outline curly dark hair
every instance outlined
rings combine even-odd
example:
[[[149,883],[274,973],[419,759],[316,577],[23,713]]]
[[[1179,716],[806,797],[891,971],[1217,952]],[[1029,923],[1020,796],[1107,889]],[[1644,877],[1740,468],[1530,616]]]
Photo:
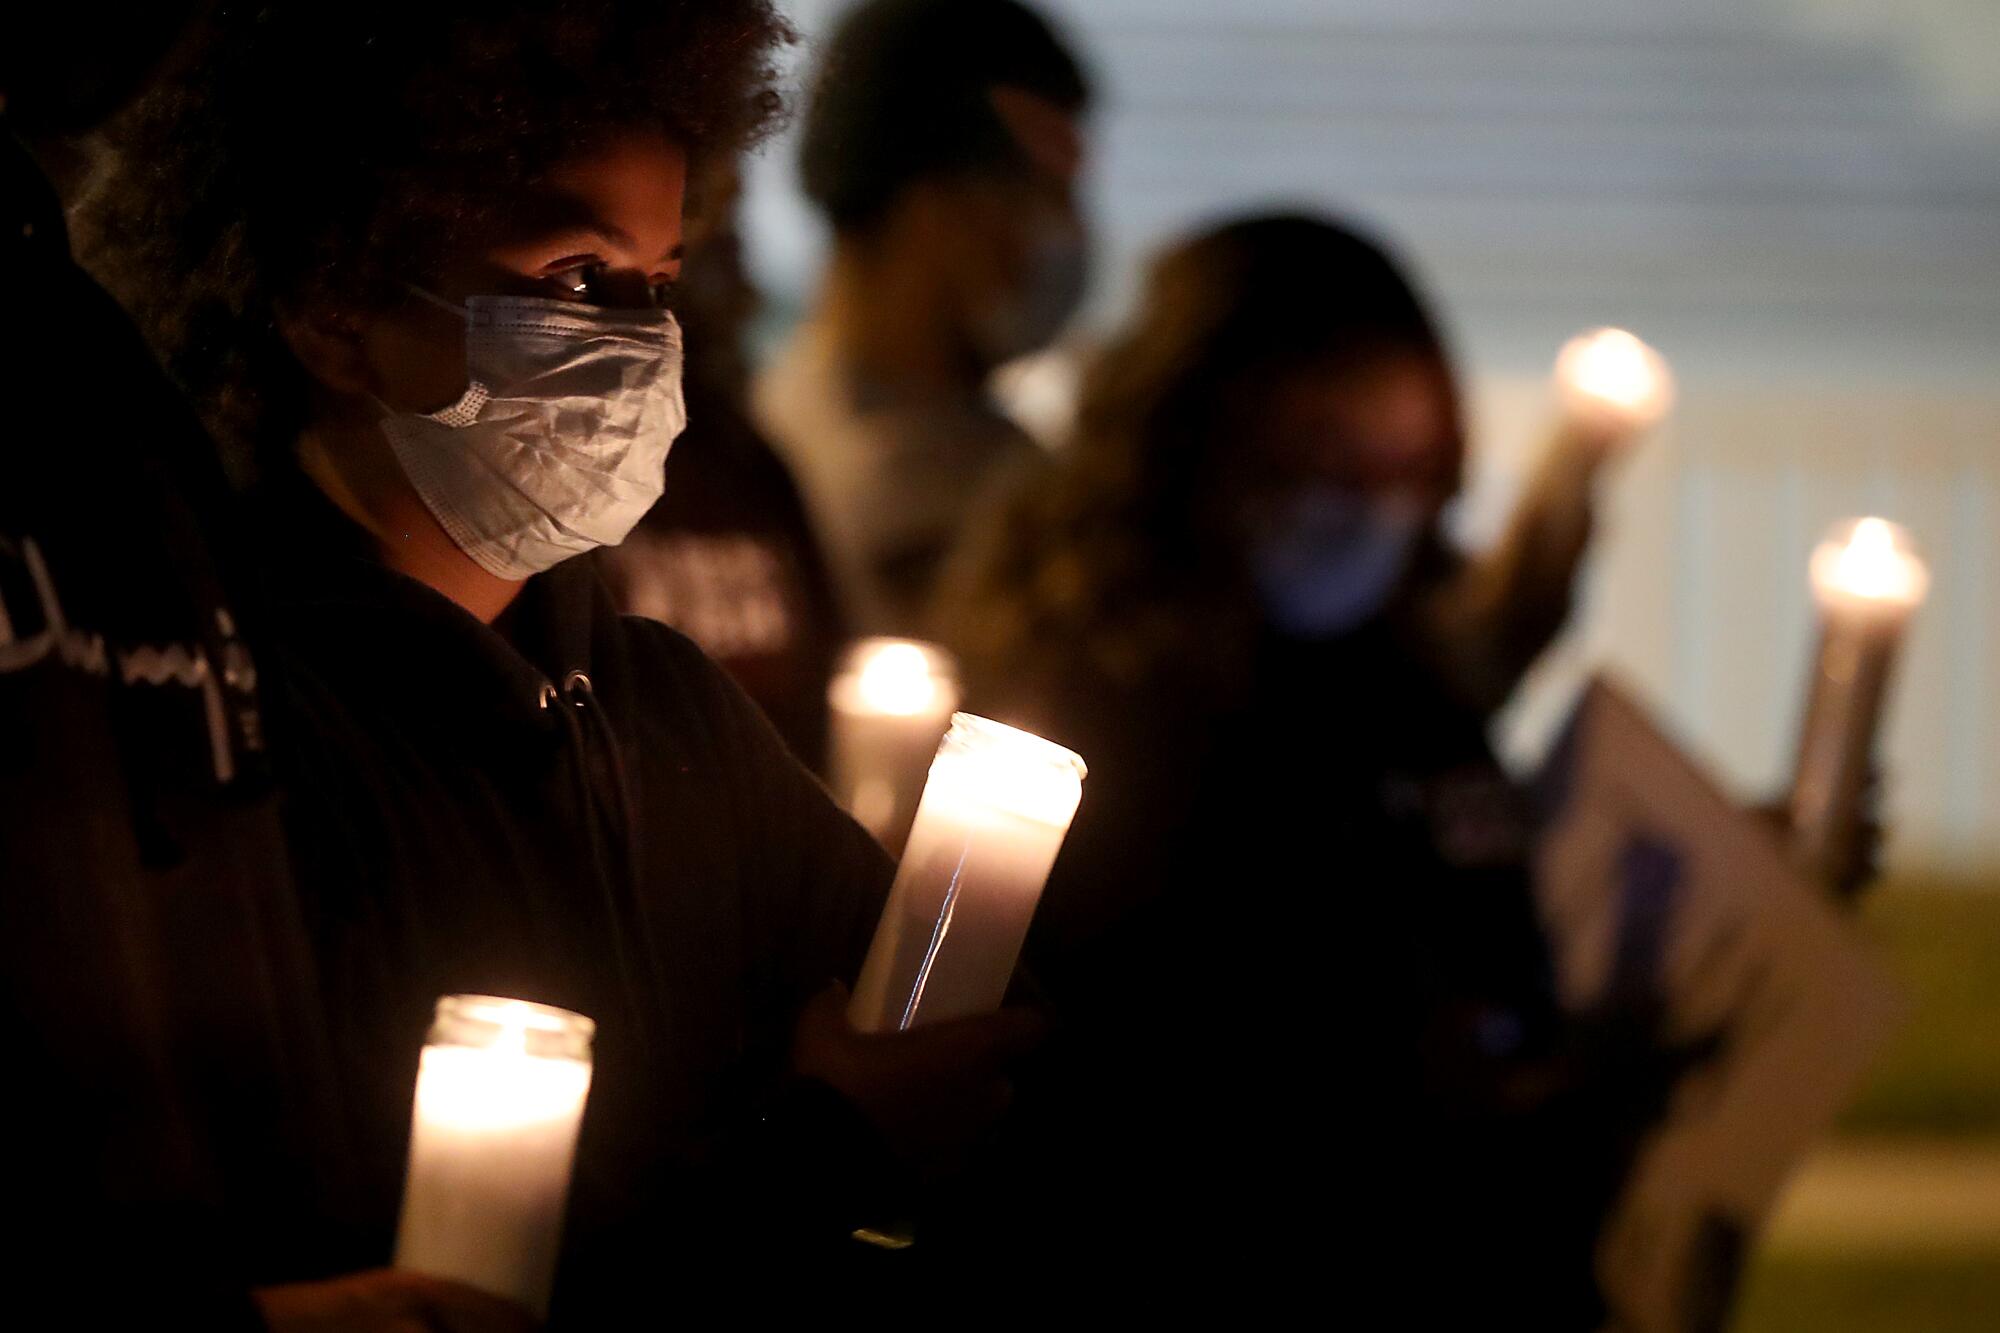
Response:
[[[772,60],[796,35],[768,0],[274,0],[218,6],[175,73],[158,84],[107,136],[117,162],[77,218],[83,259],[136,316],[177,379],[201,405],[239,478],[255,451],[289,444],[305,421],[306,380],[276,331],[281,305],[326,300],[352,308],[384,308],[405,296],[404,282],[433,274],[457,242],[557,165],[619,132],[655,127],[686,148],[695,167],[714,154],[738,152],[775,127],[782,113]]]
[[[1127,330],[1104,347],[1085,372],[1070,444],[1059,466],[1021,488],[956,559],[947,594],[940,597],[940,630],[965,661],[976,690],[1081,668],[1128,685],[1161,671],[1231,680],[1243,665],[1234,651],[1250,638],[1248,576],[1229,509],[1248,464],[1241,426],[1279,376],[1363,364],[1385,355],[1412,355],[1449,367],[1446,341],[1422,297],[1386,249],[1362,234],[1318,216],[1282,213],[1249,216],[1214,227],[1168,249],[1152,266],[1139,308]]]

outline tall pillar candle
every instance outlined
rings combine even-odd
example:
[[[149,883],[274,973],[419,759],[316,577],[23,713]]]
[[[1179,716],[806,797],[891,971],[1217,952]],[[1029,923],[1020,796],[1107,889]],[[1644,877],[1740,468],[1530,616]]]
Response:
[[[1085,767],[1081,757],[1036,735],[960,712],[936,753],[903,859],[851,1000],[849,1018],[862,1030],[881,1031],[994,1011],[1003,1000],[1035,909],[1081,796]]]
[[[1627,330],[1602,327],[1576,336],[1561,349],[1555,367],[1555,384],[1562,411],[1564,436],[1595,444],[1599,449],[1617,446],[1660,423],[1670,408],[1674,397],[1674,380],[1667,362],[1656,350]]]
[[[1893,665],[1910,616],[1926,595],[1930,576],[1904,529],[1883,519],[1870,517],[1840,523],[1812,554],[1809,571],[1821,615],[1821,640],[1813,665],[1792,790],[1791,819],[1796,853],[1801,863],[1829,883],[1837,883],[1854,863],[1867,812],[1864,807],[1874,745]]]
[[[465,995],[442,997],[422,1055],[415,1096],[409,1157],[395,1266],[464,1282],[545,1315],[556,1264],[578,1133],[592,1075],[593,1020],[552,1006],[496,997]]]
[[[955,664],[945,651],[933,645],[910,640],[871,637],[854,644],[828,690],[831,709],[830,785],[836,800],[895,856],[902,852],[923,791],[927,770],[959,700]]]

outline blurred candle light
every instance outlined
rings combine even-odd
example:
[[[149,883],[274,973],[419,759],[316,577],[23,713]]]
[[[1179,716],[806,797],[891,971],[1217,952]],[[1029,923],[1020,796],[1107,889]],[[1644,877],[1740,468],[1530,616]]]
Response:
[[[894,855],[901,853],[922,794],[927,768],[959,702],[956,669],[950,655],[935,645],[904,639],[869,638],[852,645],[828,692],[832,716],[830,783],[835,799]]]
[[[852,997],[848,1017],[861,1030],[882,1031],[994,1011],[1003,1000],[1037,903],[1081,797],[1085,766],[1078,755],[1030,733],[960,712],[936,754],[901,866]]]
[[[1555,365],[1555,380],[1565,416],[1572,428],[1610,444],[1622,442],[1657,425],[1671,408],[1675,384],[1668,364],[1657,351],[1627,330],[1602,327],[1576,336],[1561,349]]]
[[[1810,557],[1810,577],[1821,615],[1821,640],[1813,667],[1793,783],[1790,817],[1799,861],[1828,882],[1835,882],[1855,863],[1867,813],[1865,806],[1873,750],[1892,668],[1909,619],[1928,593],[1929,573],[1904,528],[1879,517],[1863,517],[1838,524]]]
[[[489,996],[459,995],[440,998],[418,1073],[407,1176],[395,1258],[397,1267],[460,1281],[519,1303],[540,1316],[547,1315],[580,1122],[592,1076],[592,1019],[551,1006]]]

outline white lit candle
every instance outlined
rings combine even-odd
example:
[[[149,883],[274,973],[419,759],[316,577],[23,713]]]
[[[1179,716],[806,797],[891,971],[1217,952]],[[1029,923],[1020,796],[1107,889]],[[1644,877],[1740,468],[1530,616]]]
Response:
[[[853,645],[828,691],[832,715],[830,783],[835,799],[893,854],[901,854],[923,791],[926,771],[959,701],[956,674],[951,656],[934,645],[903,639],[868,638]]]
[[[547,1313],[580,1122],[591,1080],[592,1020],[552,1006],[486,996],[450,996],[440,999],[418,1074],[408,1168],[395,1261],[397,1267],[457,1280],[519,1303],[541,1316]]]
[[[994,1011],[1001,1005],[1038,901],[1080,799],[1085,767],[1079,756],[1038,736],[961,712],[939,746],[901,865],[852,998],[848,1017],[861,1030],[882,1031]]]
[[[1796,851],[1803,865],[1833,883],[1853,865],[1866,812],[1863,808],[1873,748],[1892,666],[1907,622],[1928,591],[1929,576],[1906,531],[1881,517],[1867,517],[1838,524],[1812,555],[1809,572],[1822,617],[1821,641],[1813,669],[1793,785],[1791,819]]]
[[[1673,375],[1662,355],[1627,330],[1602,327],[1574,337],[1561,349],[1555,365],[1555,381],[1568,429],[1606,445],[1617,444],[1657,425],[1671,407],[1674,394]]]

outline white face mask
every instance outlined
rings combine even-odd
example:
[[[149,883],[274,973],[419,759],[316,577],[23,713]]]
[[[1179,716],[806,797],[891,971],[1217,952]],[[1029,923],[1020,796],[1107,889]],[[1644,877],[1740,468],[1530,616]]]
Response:
[[[1267,618],[1278,630],[1303,638],[1330,638],[1358,627],[1380,613],[1402,582],[1426,525],[1424,507],[1415,497],[1400,495],[1374,497],[1325,487],[1293,495],[1252,553],[1252,571]]]
[[[421,291],[419,295],[465,317],[468,388],[457,403],[431,414],[388,413],[382,429],[410,482],[455,544],[481,567],[501,578],[520,581],[579,553],[621,542],[662,493],[665,456],[686,422],[681,384],[682,346],[679,325],[664,309],[612,310],[547,299],[475,295],[462,308]]]

